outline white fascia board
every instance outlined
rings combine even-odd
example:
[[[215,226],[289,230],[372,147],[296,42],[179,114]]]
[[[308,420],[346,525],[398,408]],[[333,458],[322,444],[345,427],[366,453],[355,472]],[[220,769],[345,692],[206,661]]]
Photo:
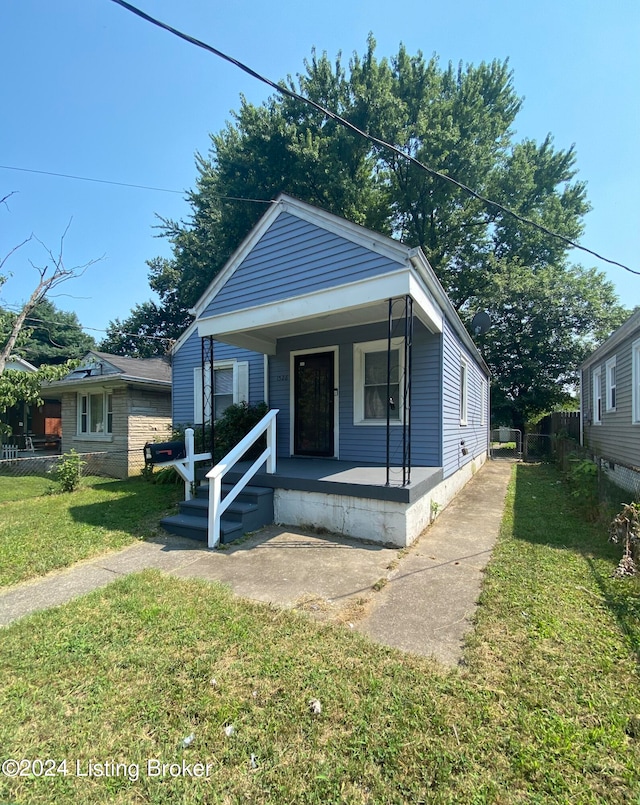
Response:
[[[442,332],[443,324],[442,312],[431,297],[425,290],[422,284],[414,274],[410,275],[409,293],[417,305],[417,309],[414,313],[430,331],[434,333],[438,333]]]
[[[198,324],[199,336],[217,336],[224,341],[225,337],[238,333],[244,338],[251,337],[251,331],[276,326],[282,324],[312,320],[319,316],[347,311],[374,304],[390,298],[416,293],[418,309],[414,312],[434,333],[442,330],[442,317],[413,277],[411,269],[407,268],[402,270],[271,303],[226,313],[200,320]],[[275,354],[275,340],[270,344],[266,354]],[[353,300],[353,304],[345,304],[346,299]],[[268,344],[261,336],[263,343]]]

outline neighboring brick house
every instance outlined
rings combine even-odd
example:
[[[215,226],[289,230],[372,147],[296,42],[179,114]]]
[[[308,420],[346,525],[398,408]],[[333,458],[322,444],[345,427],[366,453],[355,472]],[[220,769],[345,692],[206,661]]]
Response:
[[[81,362],[79,367],[62,380],[46,384],[46,396],[57,396],[62,402],[62,453],[74,449],[79,453],[100,454],[104,473],[122,478],[139,473],[143,462],[143,447],[146,442],[167,439],[171,426],[171,367],[168,360],[158,358],[144,359],[128,358],[90,350]]]

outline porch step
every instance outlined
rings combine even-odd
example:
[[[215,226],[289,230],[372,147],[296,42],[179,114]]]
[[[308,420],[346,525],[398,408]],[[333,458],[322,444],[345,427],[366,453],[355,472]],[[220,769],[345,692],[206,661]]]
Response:
[[[273,490],[265,487],[246,486],[225,512],[221,522],[221,542],[226,543],[236,540],[246,533],[253,531],[273,522]],[[163,518],[160,525],[170,533],[207,542],[208,508],[208,484],[197,488],[195,499],[179,503],[179,514]],[[222,491],[223,499],[234,486],[228,484],[223,484]]]
[[[207,546],[207,518],[179,513],[162,519],[159,524],[169,533],[202,542]],[[225,544],[241,538],[244,533],[242,522],[229,520],[221,518],[221,543]]]

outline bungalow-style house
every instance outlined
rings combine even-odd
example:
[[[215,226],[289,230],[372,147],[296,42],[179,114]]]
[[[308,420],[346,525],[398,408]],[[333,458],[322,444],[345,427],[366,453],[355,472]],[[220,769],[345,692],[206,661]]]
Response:
[[[412,542],[488,457],[489,371],[421,250],[412,248],[282,194],[241,244],[193,308],[194,321],[173,348],[173,425],[214,421],[230,402],[266,402],[275,414],[275,457],[259,469],[251,484],[273,492],[272,520],[289,525],[310,525],[369,540],[405,546]],[[168,530],[194,536],[200,518],[200,538],[207,539],[206,501],[197,499],[182,504],[181,514],[163,521]],[[224,463],[211,472],[234,484],[239,476]],[[209,524],[208,545],[217,543]]]
[[[581,443],[588,448],[610,477],[618,486],[636,494],[640,491],[640,310],[638,310],[584,361],[580,368],[581,398]]]
[[[144,443],[168,438],[171,425],[171,369],[169,361],[159,358],[137,359],[90,351],[82,360],[79,366],[63,379],[46,384],[46,394],[62,400],[62,452],[103,453],[105,474],[123,478],[139,473],[143,462]]]

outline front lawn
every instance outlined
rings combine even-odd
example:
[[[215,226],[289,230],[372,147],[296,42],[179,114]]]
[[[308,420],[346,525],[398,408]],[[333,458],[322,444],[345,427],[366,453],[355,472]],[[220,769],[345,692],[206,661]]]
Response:
[[[117,480],[96,477],[83,480],[82,486],[74,492],[49,495],[0,503],[0,587],[13,584],[77,562],[108,550],[122,547],[153,532],[162,513],[178,500],[183,492],[183,486],[149,484],[140,478]],[[14,479],[1,478],[0,489],[9,487],[8,481],[25,484],[24,490],[36,488],[34,481],[45,481],[47,487],[53,486],[51,480],[26,478]]]
[[[610,578],[619,554],[594,527],[581,520],[552,468],[518,465],[509,494],[500,542],[488,569],[474,633],[461,668],[449,671],[429,660],[382,648],[344,627],[316,623],[305,616],[239,600],[218,585],[169,577],[153,571],[131,576],[55,610],[34,615],[4,630],[0,653],[0,758],[55,760],[55,773],[45,778],[34,765],[35,776],[0,777],[0,800],[16,803],[349,803],[638,803],[640,795],[640,724],[639,647],[640,586],[637,579],[618,582]],[[322,710],[314,714],[308,705],[315,698]]]
[[[0,476],[0,504],[8,502],[16,502],[44,495],[53,485],[51,477],[35,476],[16,477],[4,476]]]

